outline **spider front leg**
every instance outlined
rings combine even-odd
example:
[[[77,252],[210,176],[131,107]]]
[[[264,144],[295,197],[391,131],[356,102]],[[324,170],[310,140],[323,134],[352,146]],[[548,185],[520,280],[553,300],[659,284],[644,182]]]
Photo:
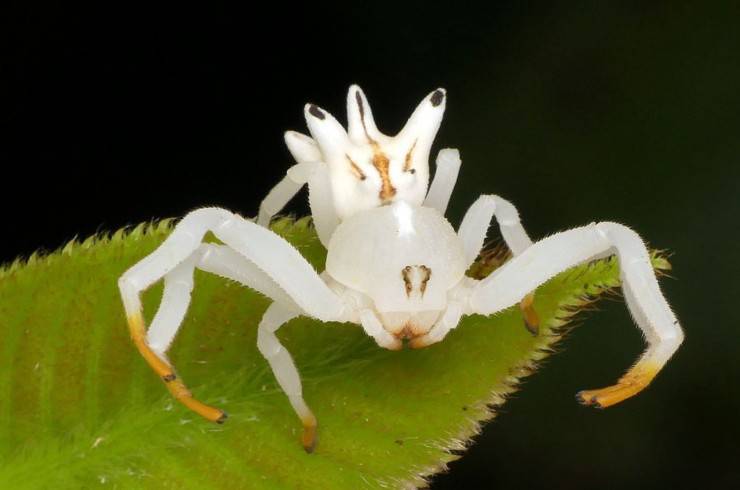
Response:
[[[193,398],[164,355],[176,332],[187,308],[192,282],[192,270],[196,267],[236,280],[273,298],[292,311],[299,311],[325,322],[340,318],[344,310],[342,302],[327,286],[308,262],[285,240],[266,229],[222,209],[207,208],[192,212],[184,218],[160,247],[126,272],[119,282],[133,340],[144,358],[163,380],[176,398],[189,408],[211,421],[223,422],[226,416],[223,411],[204,404]],[[162,304],[147,338],[139,294],[163,277],[165,278],[165,293]],[[199,243],[209,230],[226,245],[220,246]],[[308,419],[304,410],[304,426]]]
[[[305,164],[296,164],[288,169],[285,176],[271,189],[260,204],[256,222],[264,227],[268,227],[272,218],[284,208],[291,199],[297,195],[300,190],[307,182],[307,177],[304,173]]]
[[[340,221],[334,207],[327,165],[321,161],[322,156],[314,140],[310,137],[294,131],[287,131],[284,136],[287,147],[298,163],[290,168],[283,179],[271,190],[261,203],[257,219],[257,223],[267,228],[273,216],[280,212],[285,206],[300,190],[304,185],[308,184],[309,202],[313,222],[320,240],[323,245],[327,247],[332,233]]]
[[[260,204],[257,223],[267,228],[273,216],[282,210],[285,206],[300,190],[308,181],[313,167],[321,163],[321,153],[313,139],[303,134],[293,131],[285,131],[284,138],[286,145],[297,163],[287,171],[285,177],[272,188]]]
[[[499,224],[500,230],[506,244],[515,257],[519,255],[533,244],[521,223],[516,207],[508,201],[496,195],[483,195],[468,209],[458,230],[458,235],[462,240],[468,263],[468,268],[474,262],[483,247],[490,223],[494,216]],[[526,327],[533,335],[537,335],[539,330],[539,318],[533,306],[534,298],[534,292],[530,292],[520,302],[520,306]]]
[[[426,207],[431,207],[437,209],[444,217],[452,193],[457,180],[461,164],[460,154],[457,149],[446,148],[439,151],[436,161],[435,173],[423,204]]]
[[[490,314],[516,304],[531,291],[560,272],[596,257],[616,253],[619,259],[622,287],[628,307],[634,319],[643,332],[648,343],[648,348],[638,361],[615,385],[602,389],[583,391],[577,395],[583,404],[599,407],[608,407],[637,394],[649,384],[677,349],[683,340],[683,334],[679,323],[662,294],[651,265],[650,256],[641,238],[634,231],[620,224],[605,222],[559,233],[534,244],[474,286],[469,301],[470,313]]]

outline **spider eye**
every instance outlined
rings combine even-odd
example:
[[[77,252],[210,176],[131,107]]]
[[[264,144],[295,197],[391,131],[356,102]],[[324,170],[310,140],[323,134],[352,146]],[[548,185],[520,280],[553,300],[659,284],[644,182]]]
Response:
[[[408,170],[412,175],[416,173],[416,169],[415,169],[411,168],[413,169]]]

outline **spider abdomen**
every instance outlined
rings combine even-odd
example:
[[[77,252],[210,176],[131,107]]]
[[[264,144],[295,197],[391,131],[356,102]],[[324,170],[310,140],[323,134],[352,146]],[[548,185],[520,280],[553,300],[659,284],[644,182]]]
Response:
[[[345,220],[338,226],[331,238],[326,264],[326,269],[330,276],[347,287],[365,294],[371,298],[378,312],[403,312],[411,314],[424,311],[442,311],[447,304],[447,292],[461,280],[465,271],[465,257],[461,243],[450,223],[434,209],[399,201],[392,204],[360,212]],[[414,322],[426,325],[426,321]]]

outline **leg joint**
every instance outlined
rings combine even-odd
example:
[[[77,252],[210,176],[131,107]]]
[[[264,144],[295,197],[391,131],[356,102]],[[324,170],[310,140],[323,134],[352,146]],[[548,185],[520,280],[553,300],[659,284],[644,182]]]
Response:
[[[661,343],[671,344],[677,346],[681,344],[684,340],[685,336],[683,331],[676,320],[673,325],[676,329],[666,332],[658,332],[658,337]]]
[[[265,358],[269,360],[277,356],[283,349],[283,348],[278,339],[273,332],[261,326],[258,328],[258,334],[257,345],[258,349]]]
[[[509,201],[497,195],[484,195],[494,203],[494,213],[498,222],[503,226],[511,226],[520,223],[520,218],[516,207]]]
[[[125,273],[124,275],[119,278],[118,283],[119,289],[122,293],[127,294],[137,294],[140,290],[138,283],[133,279],[129,273]]]

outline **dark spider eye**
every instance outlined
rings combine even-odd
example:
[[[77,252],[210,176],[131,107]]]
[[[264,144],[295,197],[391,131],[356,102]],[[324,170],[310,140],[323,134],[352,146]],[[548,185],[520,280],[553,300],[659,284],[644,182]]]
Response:
[[[416,172],[416,170],[412,168],[413,169],[411,169],[408,171],[412,174],[415,174]]]

